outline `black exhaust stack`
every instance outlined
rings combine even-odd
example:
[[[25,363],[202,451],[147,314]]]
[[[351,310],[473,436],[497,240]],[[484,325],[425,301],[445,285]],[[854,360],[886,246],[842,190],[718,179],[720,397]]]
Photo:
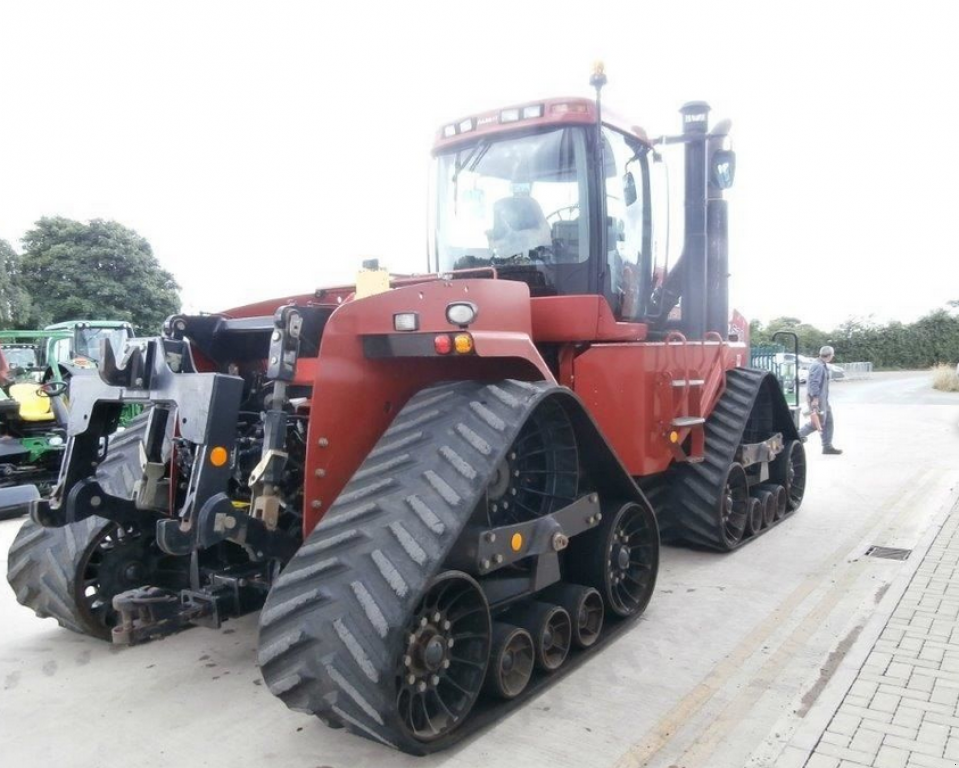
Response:
[[[709,105],[704,102],[689,102],[680,109],[683,119],[683,133],[685,149],[685,233],[683,254],[681,311],[683,332],[688,339],[703,339],[707,329],[707,294],[709,282],[707,232],[707,142]]]
[[[724,198],[724,190],[731,185],[734,172],[735,159],[733,153],[724,149],[731,126],[730,120],[723,120],[710,132],[707,144],[708,187],[707,196],[707,305],[706,330],[718,332],[725,340],[729,332],[729,306],[728,283],[729,273],[728,250],[728,203]]]

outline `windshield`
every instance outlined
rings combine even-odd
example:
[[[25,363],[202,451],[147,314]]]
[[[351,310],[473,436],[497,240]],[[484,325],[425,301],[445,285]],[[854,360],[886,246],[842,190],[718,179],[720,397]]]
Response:
[[[3,350],[3,354],[10,368],[33,368],[38,366],[38,360],[36,350],[32,348],[26,347],[9,348],[5,347]]]
[[[75,348],[73,352],[73,357],[85,357],[95,362],[100,362],[100,343],[102,339],[109,339],[115,354],[119,355],[125,342],[131,335],[127,328],[77,328],[75,338]]]
[[[537,268],[549,273],[551,266],[586,263],[589,252],[586,198],[586,148],[583,128],[563,128],[497,140],[484,140],[436,157],[434,203],[434,247],[440,271],[488,266]]]

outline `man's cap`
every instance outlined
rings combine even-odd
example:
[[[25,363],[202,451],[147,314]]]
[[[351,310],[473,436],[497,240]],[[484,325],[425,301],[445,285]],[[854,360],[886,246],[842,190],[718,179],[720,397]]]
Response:
[[[835,352],[834,347],[827,345],[820,348],[819,356],[822,358],[833,356]]]

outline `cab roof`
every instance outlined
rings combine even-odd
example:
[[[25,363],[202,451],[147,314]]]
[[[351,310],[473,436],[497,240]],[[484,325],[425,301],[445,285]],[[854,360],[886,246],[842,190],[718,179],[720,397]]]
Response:
[[[521,128],[595,124],[597,117],[596,101],[581,97],[557,97],[521,103],[473,114],[445,124],[439,130],[432,149],[434,155],[476,139],[480,136],[489,136],[501,133],[511,133]],[[602,123],[644,143],[650,144],[648,136],[642,128],[631,123],[613,110],[602,106]]]

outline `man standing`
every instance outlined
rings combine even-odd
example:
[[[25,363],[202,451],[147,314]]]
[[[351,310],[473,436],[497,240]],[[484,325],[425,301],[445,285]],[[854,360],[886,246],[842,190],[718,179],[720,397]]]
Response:
[[[810,366],[807,378],[807,401],[810,411],[810,422],[803,426],[799,433],[803,440],[814,431],[820,431],[824,455],[839,455],[843,451],[833,446],[832,441],[834,430],[834,418],[829,401],[830,372],[828,366],[834,356],[834,349],[830,346],[823,346],[820,351],[818,360]]]

